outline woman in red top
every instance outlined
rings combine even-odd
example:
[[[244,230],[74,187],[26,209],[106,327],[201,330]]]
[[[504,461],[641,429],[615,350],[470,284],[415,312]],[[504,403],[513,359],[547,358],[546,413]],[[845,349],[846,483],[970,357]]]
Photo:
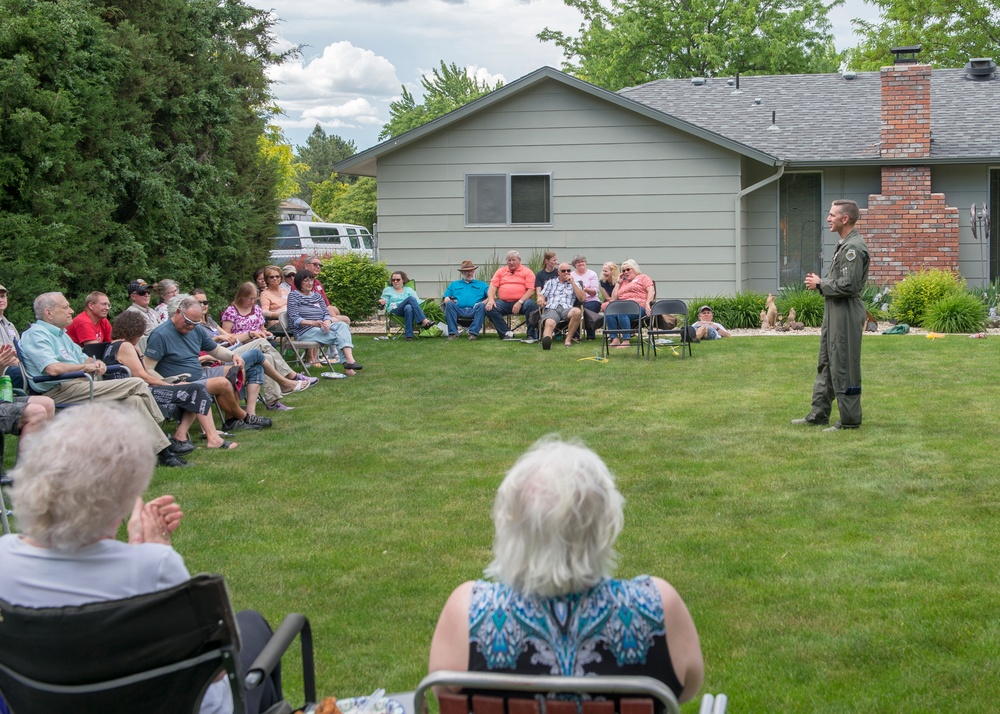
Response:
[[[641,314],[644,318],[648,313],[655,295],[655,287],[651,279],[642,273],[634,260],[628,259],[623,262],[620,275],[610,298],[609,302],[620,300],[631,300],[639,305]],[[630,334],[626,331],[631,327],[630,317],[623,315],[606,315],[605,322],[605,330],[622,330],[626,332],[615,332],[616,337],[609,343],[611,347],[629,347]]]

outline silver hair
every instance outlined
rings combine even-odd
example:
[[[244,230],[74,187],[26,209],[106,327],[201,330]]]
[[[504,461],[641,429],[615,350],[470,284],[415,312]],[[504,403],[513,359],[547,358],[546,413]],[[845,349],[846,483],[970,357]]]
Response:
[[[181,309],[182,304],[187,300],[195,300],[190,294],[178,294],[169,300],[167,304],[167,314],[172,315],[177,312],[178,309]],[[187,307],[191,307],[190,303]],[[196,299],[194,302],[197,303]]]
[[[640,275],[641,271],[637,263],[634,259],[629,258],[622,262],[621,269],[632,268],[635,274]]]
[[[172,315],[178,311],[185,313],[190,309],[196,307],[200,310],[202,305],[190,295],[179,295],[170,301],[169,308]],[[174,304],[174,300],[176,300],[176,307]]]
[[[63,296],[61,292],[49,292],[38,295],[33,302],[33,309],[36,320],[44,320],[46,310],[54,310],[58,303],[57,297],[62,298]]]
[[[520,258],[520,255],[518,251],[514,250],[511,250],[507,252],[505,256],[505,260],[513,258]]]
[[[572,265],[574,266],[580,262],[587,262],[587,258],[584,255],[578,254],[572,258]]]
[[[171,290],[176,288],[179,289],[179,285],[176,281],[169,279],[162,279],[152,286],[153,288],[161,299]]]
[[[526,595],[549,597],[585,591],[612,573],[616,560],[614,544],[623,527],[623,498],[616,488],[613,475],[598,455],[580,443],[567,442],[550,435],[536,442],[509,470],[496,495],[493,512],[495,531],[493,547],[494,558],[484,573]]]
[[[100,402],[80,405],[62,413],[20,444],[18,462],[11,475],[14,481],[11,495],[20,529],[34,541],[59,551],[73,551],[93,543],[114,532],[150,483],[155,465],[154,446],[149,428],[130,411],[118,405]]]

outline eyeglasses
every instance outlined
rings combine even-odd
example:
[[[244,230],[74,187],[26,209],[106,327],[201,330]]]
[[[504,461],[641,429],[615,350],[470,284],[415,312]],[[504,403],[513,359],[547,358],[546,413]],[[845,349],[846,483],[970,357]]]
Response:
[[[278,275],[267,275],[265,280],[280,280],[282,276]]]
[[[318,262],[311,262],[307,264],[314,267],[322,267],[322,263]]]
[[[182,317],[187,324],[193,326],[197,326],[200,324],[198,321],[194,321],[188,318],[184,315],[182,313]]]
[[[198,301],[199,304],[203,306],[207,306],[209,304],[207,300],[203,300],[205,301]]]
[[[570,273],[571,271],[571,269],[559,269],[559,273]]]
[[[402,278],[392,278],[391,281],[394,282],[402,282]]]
[[[632,269],[630,268],[624,268],[620,271],[623,273],[630,272],[632,272]]]

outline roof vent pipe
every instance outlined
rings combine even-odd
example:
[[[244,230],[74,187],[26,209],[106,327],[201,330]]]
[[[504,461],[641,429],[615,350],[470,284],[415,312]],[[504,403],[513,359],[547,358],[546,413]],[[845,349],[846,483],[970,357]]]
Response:
[[[741,94],[742,92],[740,88],[740,80],[739,73],[735,73],[735,88],[731,94],[737,95],[735,94]]]
[[[702,86],[706,84],[706,79],[703,77],[695,77],[691,79],[691,83],[695,86]]]
[[[848,80],[853,80],[857,77],[857,73],[852,70],[845,70],[842,74],[843,79]]]
[[[965,66],[966,76],[970,79],[982,81],[992,79],[996,69],[996,63],[990,58],[971,58]]]

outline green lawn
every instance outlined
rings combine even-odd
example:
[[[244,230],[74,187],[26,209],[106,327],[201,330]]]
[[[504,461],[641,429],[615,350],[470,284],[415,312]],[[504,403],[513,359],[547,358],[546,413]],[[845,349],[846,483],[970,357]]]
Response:
[[[439,609],[454,585],[479,575],[490,559],[492,498],[504,472],[531,442],[550,431],[582,439],[610,464],[627,502],[618,575],[653,573],[672,581],[687,602],[699,631],[706,663],[705,691],[728,693],[731,711],[990,711],[1000,697],[1000,576],[1000,486],[995,459],[1000,339],[866,336],[863,349],[865,424],[860,431],[828,434],[788,423],[807,413],[818,340],[815,336],[737,338],[695,346],[694,360],[662,355],[650,363],[620,349],[607,364],[575,361],[595,351],[484,340],[383,342],[357,337],[357,357],[366,367],[360,378],[324,382],[288,402],[296,406],[265,433],[241,435],[236,453],[194,452],[198,468],[157,471],[151,492],[175,494],[187,513],[174,541],[192,571],[224,572],[236,607],[257,607],[274,622],[286,611],[303,611],[313,621],[321,692],[342,696],[413,688],[425,672],[429,642]],[[286,685],[295,692],[300,679],[290,668]]]

